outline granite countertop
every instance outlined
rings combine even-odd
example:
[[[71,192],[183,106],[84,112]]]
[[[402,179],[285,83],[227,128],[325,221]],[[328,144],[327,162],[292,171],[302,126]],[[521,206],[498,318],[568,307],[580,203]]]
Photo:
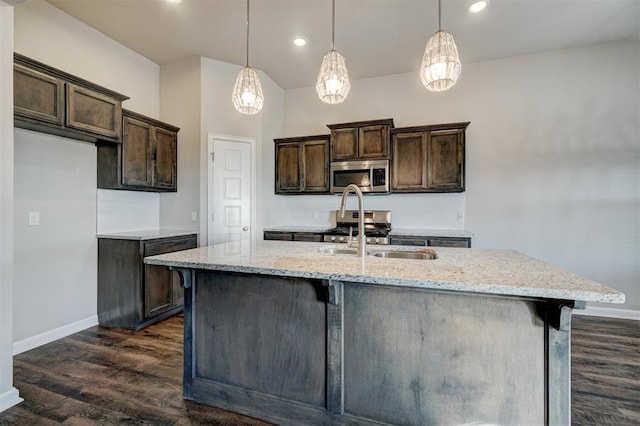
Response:
[[[134,240],[146,240],[164,238],[183,236],[195,234],[198,235],[198,231],[165,229],[155,229],[153,230],[145,230],[131,231],[111,233],[97,234],[97,238],[119,239]]]
[[[252,243],[247,241],[199,248],[144,258],[145,263],[198,269],[226,271],[318,279],[327,279],[396,286],[500,295],[595,302],[624,303],[625,297],[623,293],[570,272],[550,265],[512,250],[435,248],[438,258],[434,260],[415,260],[382,258],[367,256],[364,260],[352,255],[332,255],[319,251],[330,246],[345,248],[331,244],[277,241],[257,241]],[[403,246],[367,246],[370,251],[395,249],[415,252],[415,248]]]
[[[434,229],[412,228],[392,228],[390,232],[390,236],[414,236],[437,237],[447,237],[466,238],[470,238],[474,237],[474,234],[468,231],[464,230],[456,230]]]

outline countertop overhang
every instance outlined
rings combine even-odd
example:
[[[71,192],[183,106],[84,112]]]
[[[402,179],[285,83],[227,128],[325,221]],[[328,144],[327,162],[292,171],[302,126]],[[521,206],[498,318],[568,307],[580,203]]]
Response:
[[[594,302],[623,303],[626,296],[619,291],[513,250],[479,249],[435,248],[439,259],[429,260],[391,259],[368,256],[364,259],[351,255],[331,255],[319,250],[332,244],[277,241],[245,241],[228,243],[154,256],[145,258],[145,263],[180,268],[221,271],[366,283],[374,285],[380,285],[507,296]],[[405,246],[369,246],[367,250],[416,250]]]

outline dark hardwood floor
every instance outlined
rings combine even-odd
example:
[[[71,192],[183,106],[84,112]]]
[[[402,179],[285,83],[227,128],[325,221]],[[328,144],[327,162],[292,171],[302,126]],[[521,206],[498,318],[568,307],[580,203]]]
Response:
[[[110,424],[189,425],[261,425],[260,421],[182,399],[182,317],[178,316],[135,333],[123,330],[94,327],[14,357],[15,386],[26,401],[0,414],[0,425],[33,425],[64,424],[71,425]],[[574,425],[640,425],[640,321],[573,316],[572,389],[572,416]]]

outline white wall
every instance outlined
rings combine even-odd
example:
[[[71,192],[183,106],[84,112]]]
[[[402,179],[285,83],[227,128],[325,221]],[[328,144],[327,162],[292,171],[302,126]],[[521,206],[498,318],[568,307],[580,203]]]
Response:
[[[464,65],[460,81],[448,92],[433,94],[424,89],[414,73],[353,81],[350,96],[342,105],[328,106],[319,101],[313,87],[285,91],[285,136],[328,133],[324,124],[390,117],[394,118],[396,127],[462,121],[472,122],[467,131],[467,191],[460,195],[398,195],[365,198],[367,208],[389,207],[393,212],[394,227],[456,227],[456,210],[465,211],[464,227],[475,234],[475,247],[513,248],[621,290],[627,294],[626,304],[605,306],[640,310],[640,227],[640,194],[639,43],[629,41],[597,45]],[[281,210],[282,197],[272,195],[265,199],[265,224],[309,223],[317,209],[324,218],[324,210],[337,208],[338,200],[330,197],[288,197],[286,217]]]
[[[162,65],[160,69],[161,119],[180,128],[178,135],[177,174],[178,193],[160,194],[160,223],[163,228],[184,229],[198,230],[198,221],[191,221],[191,212],[195,212],[200,217],[200,151],[201,137],[200,133],[201,123],[201,70],[199,57],[193,57],[188,59],[168,64]]]
[[[257,170],[258,181],[256,234],[259,238],[262,233],[262,211],[260,207],[262,201],[263,147],[267,144],[267,153],[272,152],[272,139],[280,132],[283,119],[283,91],[264,72],[260,74],[266,101],[262,112],[257,115],[249,116],[238,113],[231,102],[231,94],[240,66],[206,58],[194,58],[183,61],[162,65],[161,72],[162,118],[181,127],[178,145],[178,192],[174,194],[162,194],[160,222],[162,227],[192,228],[191,211],[197,211],[199,219],[200,243],[207,245],[207,222],[202,218],[207,218],[207,140],[210,133],[232,136],[254,138],[256,142]]]
[[[19,240],[16,245],[13,337],[16,351],[22,351],[81,329],[96,323],[97,264],[96,259],[96,217],[106,220],[99,227],[102,232],[132,229],[132,216],[114,216],[108,208],[115,205],[137,206],[137,211],[156,211],[142,220],[148,230],[159,223],[159,195],[96,190],[95,147],[68,139],[48,137],[34,132],[18,131],[17,135],[24,144],[16,153],[16,174],[15,187],[31,198],[21,201],[50,212],[43,216],[41,228],[20,228],[24,223],[24,211],[15,217],[16,231],[39,235]],[[42,0],[32,0],[14,7],[15,51],[42,62],[124,94],[132,98],[124,103],[124,107],[156,118],[159,114],[159,66],[59,10]],[[60,163],[50,163],[48,157],[38,156],[41,166],[31,163],[37,152],[54,149],[51,159]],[[76,187],[77,176],[93,185],[90,208],[85,186]],[[67,211],[81,226],[81,230],[68,228],[63,210]],[[69,230],[65,233],[48,234],[47,226]],[[56,250],[43,254],[43,250],[51,244],[56,240]],[[78,167],[78,174],[64,173],[62,169]],[[61,283],[63,265],[67,271],[66,281]],[[46,317],[34,316],[33,312],[47,312]],[[99,214],[96,210],[97,204],[107,209]],[[53,193],[59,198],[59,205],[50,198]],[[35,271],[50,271],[50,274],[34,275]],[[61,259],[76,263],[75,268]],[[59,192],[64,189],[78,193]],[[17,202],[16,213],[22,208]],[[39,191],[30,191],[37,185]]]
[[[0,412],[20,402],[18,391],[13,386],[13,358],[12,354],[13,332],[13,292],[14,286],[13,269],[13,243],[14,239],[13,224],[13,157],[13,104],[5,100],[13,99],[13,8],[0,0],[0,100],[0,167]]]
[[[15,277],[14,300],[14,352],[18,353],[24,347],[30,350],[28,339],[79,321],[87,321],[89,326],[96,323],[97,277],[96,200],[96,148],[94,144],[73,141],[50,135],[17,129],[15,133],[14,242]],[[28,212],[39,212],[40,226],[29,226]]]

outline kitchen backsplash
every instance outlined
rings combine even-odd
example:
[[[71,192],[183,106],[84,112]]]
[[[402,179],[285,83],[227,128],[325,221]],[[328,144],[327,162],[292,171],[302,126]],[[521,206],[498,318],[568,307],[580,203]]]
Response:
[[[159,229],[159,194],[155,193],[109,190],[97,189],[97,233],[101,234],[105,233],[155,229]]]

